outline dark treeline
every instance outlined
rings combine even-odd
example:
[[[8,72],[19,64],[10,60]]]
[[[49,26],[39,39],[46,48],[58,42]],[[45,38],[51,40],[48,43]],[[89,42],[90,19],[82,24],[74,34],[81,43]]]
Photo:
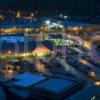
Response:
[[[37,10],[41,11],[54,12],[54,13],[59,11],[60,12],[66,13],[77,14],[99,14],[100,10],[100,0],[0,0],[0,8],[2,9],[6,9],[4,10],[9,9],[26,10],[30,11],[34,9]]]

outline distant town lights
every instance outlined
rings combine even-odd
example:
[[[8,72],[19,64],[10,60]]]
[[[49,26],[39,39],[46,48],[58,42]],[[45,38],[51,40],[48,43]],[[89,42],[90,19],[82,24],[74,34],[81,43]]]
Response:
[[[34,17],[34,13],[31,13],[31,17]]]
[[[16,18],[20,18],[21,16],[21,14],[19,10],[16,15]]]
[[[64,16],[65,19],[69,17],[68,16]]]

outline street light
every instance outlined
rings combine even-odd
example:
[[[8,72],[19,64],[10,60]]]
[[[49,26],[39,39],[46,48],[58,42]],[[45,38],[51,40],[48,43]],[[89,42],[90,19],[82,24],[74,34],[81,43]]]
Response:
[[[9,75],[10,74],[14,73],[13,72],[12,68],[11,70],[8,70]]]
[[[48,20],[45,22],[48,26],[50,24],[50,20]]]
[[[98,81],[96,82],[95,83],[96,86],[100,86],[100,81]]]

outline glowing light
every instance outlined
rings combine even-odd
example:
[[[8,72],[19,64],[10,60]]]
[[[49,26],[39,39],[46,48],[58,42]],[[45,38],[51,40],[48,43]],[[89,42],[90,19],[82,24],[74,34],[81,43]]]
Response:
[[[34,13],[31,13],[31,17],[34,17]]]
[[[20,18],[21,17],[21,13],[18,11],[16,15],[16,18]]]
[[[94,77],[96,77],[96,73],[95,72],[91,72],[89,75],[89,76]]]
[[[32,54],[30,53],[23,53],[18,56],[21,56],[26,57]]]
[[[91,43],[89,42],[84,42],[84,47],[87,47],[85,48],[90,49],[91,47]]]
[[[82,63],[84,64],[88,64],[88,62],[86,60],[82,59]]]
[[[9,49],[8,54],[11,54],[11,51]]]
[[[68,18],[68,16],[64,16],[64,18]]]
[[[90,99],[92,100],[96,100],[96,97],[94,96]]]
[[[100,81],[98,81],[96,82],[95,83],[96,86],[100,86]]]
[[[50,24],[50,20],[48,20],[45,22],[48,26]]]
[[[26,28],[25,31],[26,33],[31,31],[31,28]]]
[[[79,30],[79,27],[74,27],[73,30],[75,31]]]
[[[0,14],[0,19],[3,20],[5,18],[1,15]]]
[[[73,27],[71,26],[67,28],[69,30],[78,32],[83,28],[81,27]]]
[[[45,71],[45,65],[41,63],[39,62],[41,61],[37,61],[36,64],[36,69],[39,73],[40,72],[44,73]]]
[[[37,57],[44,57],[46,53],[47,53],[51,51],[46,47],[42,45],[40,45],[40,46],[36,48],[33,52],[33,55],[37,55]]]
[[[8,73],[12,74],[13,72],[13,70],[8,70]]]

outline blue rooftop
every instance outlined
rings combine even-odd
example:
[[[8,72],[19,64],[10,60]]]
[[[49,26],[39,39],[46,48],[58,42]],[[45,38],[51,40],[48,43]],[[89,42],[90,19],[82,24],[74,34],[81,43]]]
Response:
[[[40,28],[41,26],[41,24],[37,23],[39,24],[34,24],[29,23],[25,24],[0,24],[0,28],[14,28],[12,27],[21,28]]]
[[[100,100],[100,92],[100,87],[98,87],[94,85],[92,86],[90,86],[86,88],[81,91],[78,92],[72,96],[68,99],[68,98],[64,100],[91,100],[92,97],[97,95],[99,96],[99,99],[95,99],[98,100]],[[99,94],[99,95],[98,95],[98,94]]]
[[[6,100],[6,96],[4,92],[2,87],[0,87],[0,100]]]
[[[17,98],[19,96],[25,98],[29,97],[30,96],[30,92],[28,91],[15,88],[10,88],[10,90],[13,94],[17,94]]]
[[[35,75],[34,73],[34,75],[28,72],[25,72],[25,73],[17,75],[14,79],[18,79],[20,81],[16,81],[16,82],[12,84],[17,87],[27,88],[37,83],[46,79],[46,77],[38,75]]]
[[[49,34],[48,37],[51,38],[61,38],[59,39],[63,38],[62,34]]]
[[[36,86],[36,87],[46,89],[49,91],[51,91],[57,93],[62,91],[67,88],[68,88],[74,84],[75,83],[69,80],[61,79],[53,78],[48,80],[44,82],[43,82]]]
[[[91,26],[95,26],[96,24],[85,23],[79,22],[67,21],[63,23],[66,28],[66,26],[79,27],[86,27]]]

